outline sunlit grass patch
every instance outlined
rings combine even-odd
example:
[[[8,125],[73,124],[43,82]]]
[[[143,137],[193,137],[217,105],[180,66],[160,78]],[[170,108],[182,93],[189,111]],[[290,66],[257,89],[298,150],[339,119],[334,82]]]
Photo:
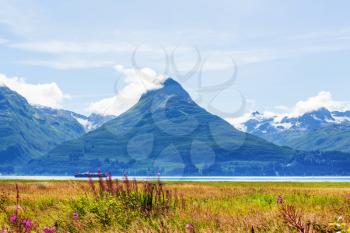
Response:
[[[18,183],[20,200],[19,205],[21,209],[19,215],[21,219],[30,219],[33,223],[33,229],[37,232],[43,232],[44,228],[58,232],[175,232],[190,232],[191,229],[186,229],[187,225],[194,228],[195,232],[251,232],[252,228],[257,232],[297,232],[292,222],[286,222],[281,215],[281,206],[278,202],[278,198],[282,197],[284,206],[293,206],[301,220],[304,227],[312,224],[313,229],[318,227],[329,232],[342,227],[341,231],[345,232],[350,221],[350,184],[344,183],[286,183],[234,182],[168,182],[164,183],[152,182],[145,183],[126,180],[106,180],[93,182],[81,181],[44,182],[36,181],[12,181],[0,182],[0,213],[0,229],[10,229],[11,225],[10,217],[16,212],[16,187],[14,183]]]

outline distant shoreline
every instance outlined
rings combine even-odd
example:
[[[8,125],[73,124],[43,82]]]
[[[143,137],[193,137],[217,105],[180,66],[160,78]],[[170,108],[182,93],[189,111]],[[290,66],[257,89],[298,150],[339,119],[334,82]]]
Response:
[[[128,179],[145,180],[157,180],[158,178],[163,181],[192,182],[350,182],[350,176],[159,176],[129,176]],[[4,181],[8,180],[39,181],[72,181],[87,180],[88,178],[80,177],[82,178],[77,178],[73,176],[25,176],[8,175],[4,176],[0,176],[0,180]],[[123,179],[123,176],[113,176],[113,179]],[[92,179],[98,179],[97,177]]]

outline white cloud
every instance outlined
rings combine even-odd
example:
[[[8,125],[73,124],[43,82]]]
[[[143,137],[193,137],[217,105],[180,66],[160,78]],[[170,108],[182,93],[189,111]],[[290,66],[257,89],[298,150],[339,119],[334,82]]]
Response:
[[[231,57],[237,62],[238,66],[246,65],[250,64],[261,63],[275,60],[295,58],[298,57],[315,55],[316,54],[329,53],[341,51],[345,51],[350,49],[350,44],[339,44],[335,43],[333,44],[319,45],[315,45],[295,46],[283,48],[273,48],[255,49],[237,50],[227,51],[215,50],[209,51],[209,54],[217,56],[226,56]],[[214,63],[212,69],[222,69],[233,66],[229,63],[219,65],[222,67],[214,67],[218,65]]]
[[[3,1],[1,2],[0,11],[0,24],[3,24],[9,27],[13,31],[20,34],[24,34],[23,33],[31,30],[32,19],[32,15],[30,14],[29,10],[25,11],[25,12],[20,9],[16,5],[15,3],[8,1]]]
[[[342,111],[350,109],[350,102],[342,101],[338,101],[334,100],[331,93],[326,91],[320,91],[317,96],[311,97],[304,101],[301,101],[297,102],[295,106],[293,107],[288,115],[291,117],[295,117],[303,115],[303,114],[317,110],[323,107],[326,108],[331,111]]]
[[[131,69],[125,68],[120,65],[115,66],[115,68],[124,78],[126,84],[114,97],[105,98],[99,101],[91,103],[88,108],[88,111],[104,115],[119,115],[127,110],[137,103],[141,96],[148,91],[158,89],[162,87],[166,77],[162,75],[156,74],[156,72],[149,68],[143,68],[139,70],[135,69]]]
[[[4,38],[0,38],[0,44],[4,44],[8,43],[8,40]]]
[[[284,117],[293,118],[299,117],[305,114],[310,112],[315,111],[321,108],[325,108],[331,111],[346,111],[350,110],[350,101],[340,101],[334,100],[331,93],[326,91],[320,91],[316,96],[308,98],[307,100],[298,101],[295,105],[291,107],[283,106],[277,106],[273,108],[280,111],[278,113],[271,111],[264,111],[259,115],[255,115],[254,118],[258,120],[269,119],[273,119],[275,124],[280,124],[280,123]],[[252,119],[252,113],[244,113],[241,117],[225,119],[230,123],[237,128],[241,130],[245,131],[244,123],[251,119]]]
[[[0,73],[0,85],[4,85],[15,91],[27,99],[30,104],[36,105],[49,106],[47,107],[57,108],[61,107],[61,103],[66,99],[69,98],[69,95],[65,95],[56,83],[33,84],[27,83],[24,79],[16,77],[8,77]]]
[[[244,124],[246,122],[250,119],[251,119],[251,115],[250,113],[246,113],[242,115],[242,116],[234,118],[225,118],[225,120],[235,127],[237,129],[245,132],[246,130],[246,128]]]
[[[64,70],[69,69],[80,69],[91,68],[108,67],[112,66],[114,63],[113,61],[101,60],[96,60],[76,59],[60,59],[56,60],[32,60],[18,61],[17,63],[34,66],[42,66],[51,68]]]
[[[40,41],[38,42],[29,42],[12,44],[11,47],[20,49],[25,50],[40,52],[51,53],[55,54],[68,53],[109,53],[130,52],[135,48],[129,44],[125,43],[120,43],[98,42],[81,42],[59,41]]]
[[[106,41],[81,41],[50,40],[46,41],[31,41],[19,43],[7,43],[8,47],[29,51],[60,55],[80,55],[85,55],[128,54],[132,54],[135,50],[139,53],[147,53],[140,56],[146,57],[148,62],[151,54],[156,55],[156,64],[163,64],[164,60],[164,49],[171,59],[172,52],[176,47],[176,65],[179,71],[185,70],[192,68],[197,58],[197,54],[192,46],[186,46],[177,48],[176,44],[169,44],[165,47],[157,46],[151,42],[145,45],[138,43],[132,44],[124,40],[120,42]],[[334,43],[319,41],[309,44],[299,38],[300,42],[281,47],[273,47],[236,49],[234,50],[226,48],[222,49],[212,49],[208,48],[199,50],[199,58],[211,58],[200,61],[204,62],[201,68],[204,71],[232,69],[232,65],[231,57],[239,66],[266,62],[276,60],[293,58],[318,54],[336,52],[350,49],[348,41],[344,35],[342,43],[337,43],[336,38]],[[89,68],[90,63],[92,67],[103,67],[111,65],[111,61],[93,59],[86,57],[84,62],[77,59],[72,61],[63,58],[49,61],[43,60],[35,60],[23,61],[20,63],[39,66],[43,66],[60,69]]]
[[[346,40],[350,39],[350,28],[348,27],[342,27],[344,28],[339,28],[328,30],[323,31],[319,31],[307,32],[303,34],[291,35],[287,36],[286,39],[291,40],[305,40],[314,42],[317,41],[328,41],[332,40],[333,41]]]

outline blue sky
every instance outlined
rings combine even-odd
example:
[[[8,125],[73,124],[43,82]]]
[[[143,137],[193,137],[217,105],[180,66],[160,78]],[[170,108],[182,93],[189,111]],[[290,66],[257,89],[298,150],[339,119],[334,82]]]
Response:
[[[240,108],[242,95],[246,101],[244,111],[240,111],[238,115],[251,110],[268,111],[290,111],[297,102],[327,92],[326,105],[333,106],[350,101],[349,91],[350,31],[349,1],[261,1],[255,0],[227,1],[60,1],[0,0],[0,78],[20,89],[36,103],[64,108],[87,114],[107,103],[107,107],[114,103],[111,98],[116,95],[116,87],[122,93],[131,90],[130,80],[138,75],[137,69],[147,67],[153,70],[146,70],[152,77],[171,76],[176,79],[189,70],[198,60],[196,48],[200,53],[201,73],[193,73],[188,81],[179,80],[191,94],[203,107],[207,108],[213,105],[223,117],[227,117],[223,112],[233,113]],[[233,69],[231,58],[237,63],[237,79],[233,85],[215,91],[201,92],[197,82],[200,74],[204,86],[219,85],[230,77]],[[164,49],[173,59],[178,71],[172,67],[164,73]],[[134,100],[124,106],[117,105],[110,108],[125,110]],[[137,68],[131,58],[137,47]],[[115,101],[124,101],[120,98]]]

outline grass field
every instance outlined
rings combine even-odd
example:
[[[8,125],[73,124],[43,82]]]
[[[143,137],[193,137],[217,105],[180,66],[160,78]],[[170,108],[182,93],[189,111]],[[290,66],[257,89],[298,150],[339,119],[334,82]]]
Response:
[[[139,209],[144,205],[145,196],[128,194],[125,190],[117,197],[110,195],[96,196],[89,182],[67,181],[0,181],[0,232],[92,232],[349,232],[346,224],[350,222],[350,183],[275,183],[215,182],[211,183],[171,182],[165,183],[161,188],[173,193],[170,201],[165,198],[163,203],[159,204],[155,203],[152,210]],[[97,181],[94,185],[96,193],[101,192]],[[136,188],[141,193],[143,184],[138,184]],[[18,184],[19,198],[17,197],[16,184]],[[17,222],[12,218],[16,214]],[[26,228],[27,221],[30,226]]]

